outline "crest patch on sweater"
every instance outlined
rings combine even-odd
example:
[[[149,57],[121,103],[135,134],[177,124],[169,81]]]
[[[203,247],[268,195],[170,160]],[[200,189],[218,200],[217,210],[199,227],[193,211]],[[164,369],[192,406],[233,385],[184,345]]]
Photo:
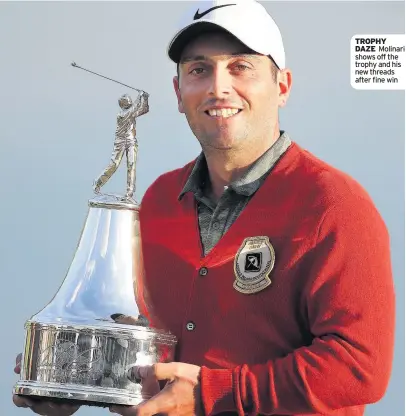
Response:
[[[255,237],[250,237],[245,239],[235,257],[234,264],[234,270],[236,278],[233,285],[236,290],[244,294],[251,294],[256,293],[268,287],[271,283],[269,275],[274,266],[275,260],[275,252],[273,247],[270,242],[268,237],[264,236],[259,236]]]

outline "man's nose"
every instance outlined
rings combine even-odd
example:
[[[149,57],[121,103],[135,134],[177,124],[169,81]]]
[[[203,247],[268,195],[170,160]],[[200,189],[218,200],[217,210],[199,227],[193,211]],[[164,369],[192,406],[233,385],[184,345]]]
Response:
[[[217,98],[223,98],[229,95],[232,89],[232,76],[226,68],[218,67],[213,69],[210,79],[209,94]]]

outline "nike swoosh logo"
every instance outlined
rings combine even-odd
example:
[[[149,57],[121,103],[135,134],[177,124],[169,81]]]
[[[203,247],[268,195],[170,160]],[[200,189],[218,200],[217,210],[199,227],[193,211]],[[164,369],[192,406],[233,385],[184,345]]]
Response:
[[[209,9],[202,13],[199,13],[199,8],[196,12],[194,16],[194,20],[197,20],[201,18],[212,11],[216,9],[223,8],[221,7],[226,7],[235,5],[237,4],[226,4],[224,5],[216,6]]]

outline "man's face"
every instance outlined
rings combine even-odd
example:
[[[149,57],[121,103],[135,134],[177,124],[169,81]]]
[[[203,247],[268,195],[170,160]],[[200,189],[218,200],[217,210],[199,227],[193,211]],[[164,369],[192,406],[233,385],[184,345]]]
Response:
[[[276,80],[272,68],[272,62],[268,57],[253,53],[233,37],[222,33],[202,35],[191,42],[184,49],[179,67],[179,77],[174,77],[174,85],[178,100],[179,111],[185,114],[191,129],[204,149],[233,149],[243,148],[274,137],[278,121],[278,108],[286,103],[290,89],[290,73],[285,71],[279,73]]]

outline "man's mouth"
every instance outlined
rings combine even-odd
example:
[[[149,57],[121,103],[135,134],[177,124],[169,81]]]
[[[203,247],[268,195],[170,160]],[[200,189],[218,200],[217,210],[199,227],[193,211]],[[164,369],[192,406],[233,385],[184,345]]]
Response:
[[[233,108],[222,108],[220,109],[210,109],[204,112],[209,116],[211,117],[215,117],[228,118],[234,116],[243,110],[239,109]]]

